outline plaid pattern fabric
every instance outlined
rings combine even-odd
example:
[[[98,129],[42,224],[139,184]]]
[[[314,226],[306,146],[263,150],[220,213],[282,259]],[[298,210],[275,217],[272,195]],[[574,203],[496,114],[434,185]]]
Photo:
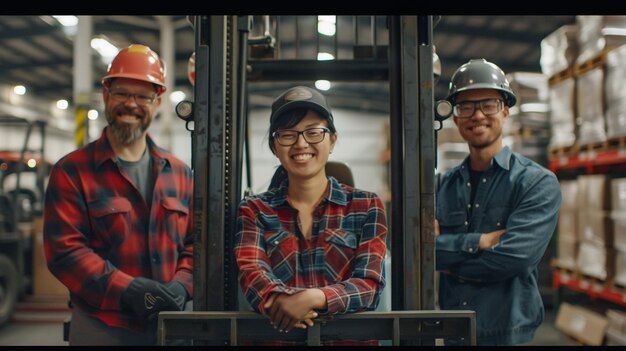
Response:
[[[329,177],[329,192],[313,212],[313,233],[311,239],[305,239],[298,226],[297,211],[287,203],[287,179],[278,187],[266,192],[244,198],[239,206],[235,244],[235,254],[240,273],[239,278],[245,298],[256,311],[264,313],[261,308],[271,292],[282,292],[292,294],[303,289],[315,287],[320,288],[326,296],[328,307],[326,311],[317,311],[323,315],[358,312],[375,309],[379,302],[380,294],[385,284],[383,265],[386,252],[385,240],[387,233],[386,215],[383,203],[376,194],[339,184],[333,177]]]
[[[165,283],[174,279],[182,283],[191,297],[193,293],[192,285],[193,229],[192,224],[193,174],[188,166],[156,145],[149,136],[147,140],[152,160],[155,183],[151,209],[128,176],[120,171],[117,159],[106,137],[107,127],[99,139],[61,158],[52,169],[45,196],[44,217],[44,248],[49,270],[69,289],[71,302],[89,314],[98,318],[108,325],[139,331],[145,330],[146,320],[136,320],[130,313],[120,310],[120,296],[134,277],[143,276]]]

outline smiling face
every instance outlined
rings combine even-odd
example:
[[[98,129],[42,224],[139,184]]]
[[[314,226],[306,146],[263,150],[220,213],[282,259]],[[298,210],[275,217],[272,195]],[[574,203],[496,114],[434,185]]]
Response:
[[[158,97],[152,102],[145,104],[137,104],[137,97],[154,97],[156,93],[154,84],[134,79],[118,78],[112,80],[109,86],[103,89],[103,97],[105,105],[105,114],[110,130],[110,135],[123,145],[127,145],[144,136],[153,119],[156,110],[160,104],[160,97]],[[119,94],[130,94],[135,96],[130,96],[126,98],[120,98]]]
[[[477,105],[473,114],[467,118],[454,117],[454,121],[461,135],[467,142],[471,148],[478,149],[483,149],[492,146],[500,148],[502,144],[502,136],[503,126],[509,115],[509,107],[505,105],[501,111],[492,115],[486,116]],[[498,99],[503,99],[503,97],[497,90],[491,89],[477,89],[464,91],[458,94],[455,103],[458,104],[463,102],[476,101],[493,98]]]
[[[336,135],[332,133],[326,133],[322,141],[315,144],[309,144],[300,133],[298,136],[296,143],[290,146],[281,146],[275,138],[273,141],[273,149],[282,166],[287,170],[290,180],[301,179],[309,179],[322,176],[325,180],[325,166],[336,141]],[[295,126],[288,128],[290,130],[301,131],[310,128],[328,127],[328,121],[316,112],[309,110],[306,114]]]

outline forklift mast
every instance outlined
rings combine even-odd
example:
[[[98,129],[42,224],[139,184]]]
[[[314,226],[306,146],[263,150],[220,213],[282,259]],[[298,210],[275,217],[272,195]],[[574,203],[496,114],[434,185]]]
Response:
[[[308,331],[290,333],[289,338],[300,338],[315,346],[326,336],[325,325],[332,324],[334,336],[354,337],[354,322],[361,320],[381,324],[381,330],[387,330],[394,344],[404,343],[433,345],[448,335],[460,335],[466,344],[475,344],[475,320],[473,311],[436,311],[434,211],[435,199],[435,157],[433,39],[434,16],[337,16],[337,21],[351,21],[354,34],[353,58],[319,61],[315,58],[282,58],[278,47],[302,48],[299,35],[306,35],[305,31],[280,31],[279,16],[262,16],[263,35],[251,36],[253,16],[189,16],[195,31],[195,74],[192,141],[192,166],[194,170],[194,312],[161,312],[159,316],[160,342],[192,333],[195,341],[236,344],[241,338],[278,339],[288,337],[273,330],[259,327],[263,317],[251,311],[239,311],[237,271],[233,250],[237,207],[241,198],[247,132],[248,82],[312,82],[318,79],[352,82],[387,82],[389,87],[390,160],[389,165],[391,200],[388,216],[391,259],[391,312],[368,312],[339,316]],[[368,17],[373,40],[368,45],[360,45],[358,38],[359,17]],[[214,333],[221,324],[229,338],[226,342]],[[376,38],[382,34],[388,36],[388,44],[378,44]],[[371,337],[373,331],[362,327],[363,337]],[[186,324],[200,321],[208,323],[200,327]],[[296,22],[312,16],[293,16]],[[342,28],[337,24],[337,37]]]

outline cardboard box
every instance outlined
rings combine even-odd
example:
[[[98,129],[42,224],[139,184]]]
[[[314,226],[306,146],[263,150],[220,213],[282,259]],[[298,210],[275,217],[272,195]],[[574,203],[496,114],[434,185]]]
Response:
[[[578,240],[578,210],[569,208],[561,207],[559,214],[558,224],[557,228],[559,241],[561,238],[565,238],[573,240]]]
[[[614,270],[615,268],[614,277],[614,283],[623,287],[626,287],[626,251],[619,250],[615,250],[615,261]],[[624,329],[624,333],[626,333],[626,326]]]
[[[580,209],[595,210],[610,210],[611,203],[610,188],[610,178],[604,174],[591,174],[589,175],[580,175],[577,177],[578,185],[577,196],[578,208]]]
[[[626,211],[611,211],[611,216],[613,227],[613,244],[614,248],[624,251],[626,251]]]
[[[588,241],[608,248],[612,248],[614,243],[613,236],[613,221],[610,216],[610,212],[602,210],[584,209],[578,209],[576,224],[578,232],[577,236],[579,241]]]
[[[557,329],[579,341],[586,345],[597,346],[602,345],[608,323],[607,318],[600,314],[580,306],[573,305],[562,301],[560,305],[555,324]]]
[[[577,36],[579,27],[575,24],[568,24],[560,27],[540,41],[541,53],[540,62],[542,73],[549,77],[567,69],[574,64],[578,55],[578,41]]]
[[[37,296],[42,295],[67,296],[69,299],[69,291],[57,278],[52,275],[48,269],[44,252],[43,243],[43,222],[41,218],[34,218],[34,229],[32,251],[33,264],[32,268],[33,278],[33,295]]]
[[[626,334],[621,333],[609,327],[606,332],[606,346],[625,346],[626,344]]]
[[[552,113],[550,116],[551,133],[550,142],[547,148],[551,149],[574,146],[576,139],[576,133],[578,128],[576,123],[575,100],[575,81],[573,77],[569,77],[560,81],[549,87],[550,100],[550,111],[559,111],[559,113]]]
[[[611,248],[607,248],[590,241],[582,240],[584,241],[579,241],[576,262],[577,269],[582,273],[591,277],[597,278],[600,280],[605,281],[613,278],[615,273],[615,250]]]
[[[577,251],[578,247],[578,242],[576,238],[562,237],[559,232],[559,236],[557,239],[557,256],[559,267],[566,268],[571,270],[575,270],[576,266]]]
[[[616,331],[620,334],[626,335],[626,312],[620,310],[614,309],[608,309],[605,313],[607,317],[608,323],[608,327]]]
[[[616,211],[622,211],[626,212],[626,178],[616,178],[611,180],[611,210]]]
[[[561,211],[565,209],[572,210],[576,210],[578,207],[577,198],[578,184],[577,180],[559,180],[561,191],[562,196]]]

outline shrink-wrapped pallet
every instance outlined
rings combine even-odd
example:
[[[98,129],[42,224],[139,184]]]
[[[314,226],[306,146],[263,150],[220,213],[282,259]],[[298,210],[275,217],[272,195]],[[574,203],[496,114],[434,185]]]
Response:
[[[576,141],[576,137],[577,127],[575,117],[575,79],[571,77],[549,86],[550,122],[550,126],[551,134],[549,148],[571,147]]]
[[[562,26],[550,34],[541,41],[541,47],[540,64],[542,73],[549,77],[567,69],[574,63],[578,55],[578,50],[577,27],[574,23]]]

